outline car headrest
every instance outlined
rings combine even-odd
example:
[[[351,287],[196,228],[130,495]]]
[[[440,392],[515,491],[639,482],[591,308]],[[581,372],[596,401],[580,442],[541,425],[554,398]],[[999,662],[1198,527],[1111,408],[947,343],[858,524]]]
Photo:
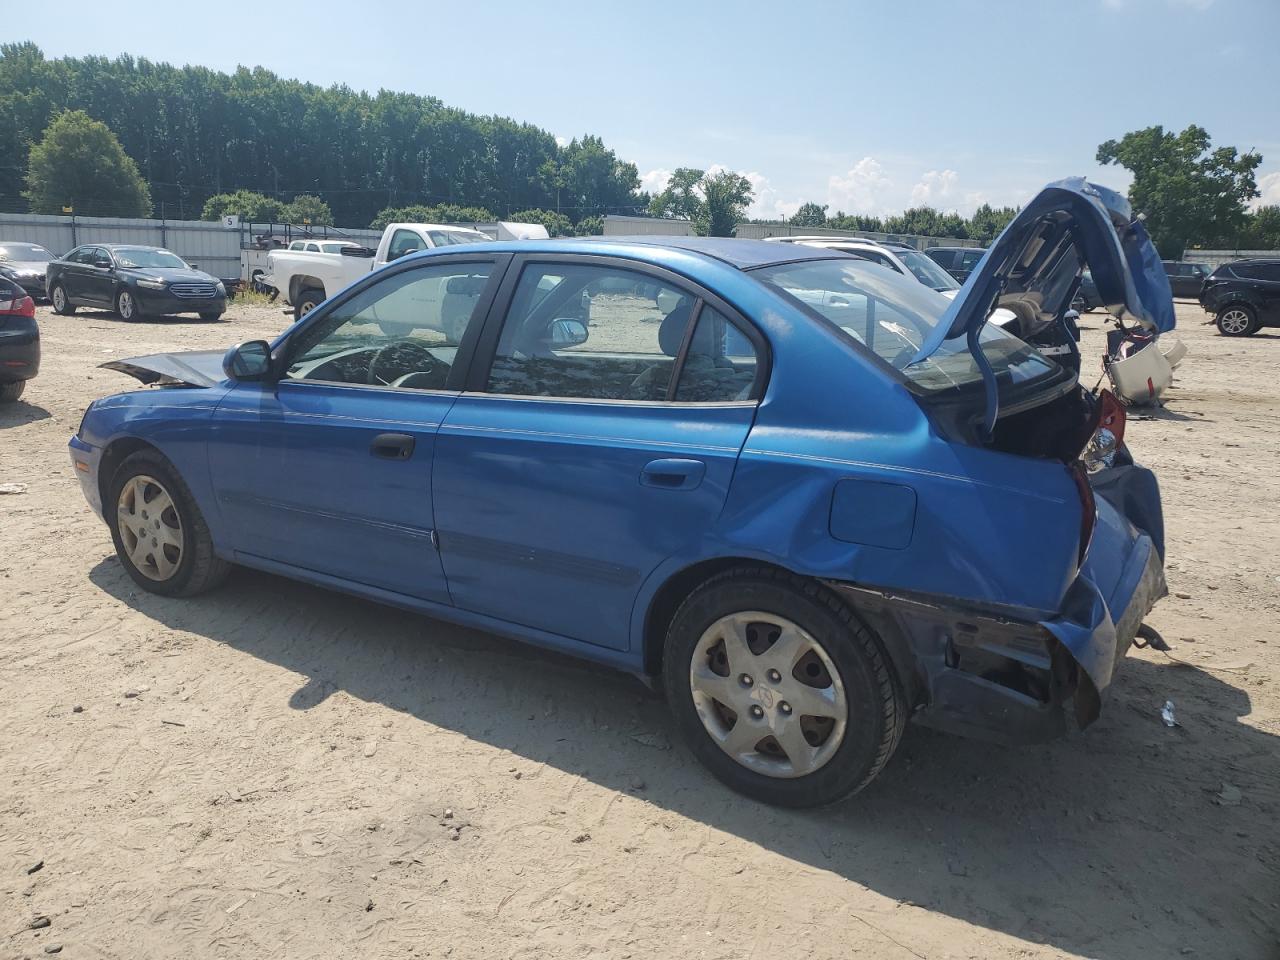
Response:
[[[692,305],[686,297],[663,320],[659,328],[658,337],[660,347],[666,355],[673,357],[678,355],[692,312]],[[714,354],[714,338],[711,325],[700,324],[695,334],[694,342],[690,344],[690,353],[710,355]]]
[[[487,277],[479,276],[455,276],[448,279],[446,283],[446,293],[475,296],[480,294],[487,281]]]

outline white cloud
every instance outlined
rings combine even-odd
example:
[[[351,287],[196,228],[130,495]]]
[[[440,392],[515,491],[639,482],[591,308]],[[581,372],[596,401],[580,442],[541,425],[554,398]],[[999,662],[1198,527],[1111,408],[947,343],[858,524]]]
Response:
[[[555,141],[558,147],[564,148],[570,143],[569,139],[559,135],[555,135]]]
[[[828,181],[827,198],[831,213],[841,212],[867,214],[885,213],[881,199],[886,191],[892,187],[892,181],[883,174],[881,164],[872,157],[865,157],[843,175],[831,175]]]
[[[1253,206],[1280,205],[1280,170],[1262,176],[1258,181],[1258,188],[1261,194],[1254,202]]]
[[[958,174],[953,170],[947,169],[941,171],[933,170],[926,172],[920,181],[913,186],[911,192],[911,206],[926,205],[936,207],[946,207],[958,180]]]
[[[789,200],[783,199],[765,176],[757,172],[747,172],[743,174],[753,188],[753,200],[748,210],[748,217],[775,220],[785,220],[794,214],[802,204],[801,200]]]
[[[640,190],[653,194],[660,193],[666,186],[672,174],[672,170],[657,168],[642,174],[640,178]]]

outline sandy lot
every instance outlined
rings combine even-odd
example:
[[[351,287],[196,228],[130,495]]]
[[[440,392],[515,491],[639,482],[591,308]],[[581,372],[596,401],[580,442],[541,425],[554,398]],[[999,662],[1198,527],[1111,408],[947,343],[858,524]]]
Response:
[[[1196,305],[1178,306],[1190,352],[1165,410],[1130,421],[1131,448],[1161,475],[1167,509],[1170,595],[1149,619],[1175,646],[1173,657],[1137,650],[1123,666],[1099,722],[1087,732],[1048,746],[1008,750],[910,728],[895,759],[868,791],[838,808],[808,813],[779,812],[736,797],[707,776],[674,740],[663,704],[635,681],[498,639],[260,574],[240,571],[217,593],[177,602],[138,591],[114,559],[108,532],[84,504],[64,448],[88,400],[134,384],[95,365],[112,357],[217,346],[278,331],[286,322],[277,308],[236,306],[221,325],[180,322],[132,325],[90,310],[62,319],[41,308],[45,366],[22,403],[0,410],[0,480],[28,484],[26,494],[0,497],[0,956],[34,956],[59,943],[64,957],[811,958],[1280,957],[1280,565],[1280,337],[1273,332],[1242,341],[1216,337]],[[1088,369],[1097,369],[1102,314],[1086,316]],[[1172,699],[1180,726],[1166,729],[1158,714]]]

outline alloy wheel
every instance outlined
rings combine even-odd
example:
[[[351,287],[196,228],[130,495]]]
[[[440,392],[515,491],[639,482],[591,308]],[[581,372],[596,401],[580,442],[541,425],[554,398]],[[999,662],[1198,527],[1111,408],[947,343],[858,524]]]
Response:
[[[842,681],[829,654],[815,638],[792,620],[770,613],[749,611],[728,615],[714,622],[700,637],[690,662],[690,684],[697,713],[707,733],[722,750],[747,769],[773,778],[796,778],[815,772],[831,760],[844,738],[849,709]]]
[[[117,505],[116,520],[124,549],[134,567],[147,578],[156,581],[168,581],[177,571],[182,561],[184,537],[181,521],[170,493],[155,478],[139,474],[129,479],[121,490]]]
[[[1229,309],[1222,314],[1220,324],[1223,332],[1230,334],[1242,334],[1249,328],[1250,318],[1246,312],[1240,309]]]
[[[128,320],[132,318],[134,313],[135,307],[131,294],[126,291],[119,294],[118,311],[122,319]]]
[[[64,289],[60,286],[54,286],[52,293],[52,303],[55,311],[60,313],[66,308],[66,297]]]

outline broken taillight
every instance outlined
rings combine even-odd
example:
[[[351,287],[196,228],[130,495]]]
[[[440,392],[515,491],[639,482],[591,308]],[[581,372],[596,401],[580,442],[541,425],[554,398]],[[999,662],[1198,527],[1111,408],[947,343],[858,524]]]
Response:
[[[1099,394],[1093,431],[1080,457],[1088,473],[1095,473],[1114,464],[1116,455],[1122,446],[1125,431],[1126,415],[1124,406],[1110,390],[1104,390]]]

